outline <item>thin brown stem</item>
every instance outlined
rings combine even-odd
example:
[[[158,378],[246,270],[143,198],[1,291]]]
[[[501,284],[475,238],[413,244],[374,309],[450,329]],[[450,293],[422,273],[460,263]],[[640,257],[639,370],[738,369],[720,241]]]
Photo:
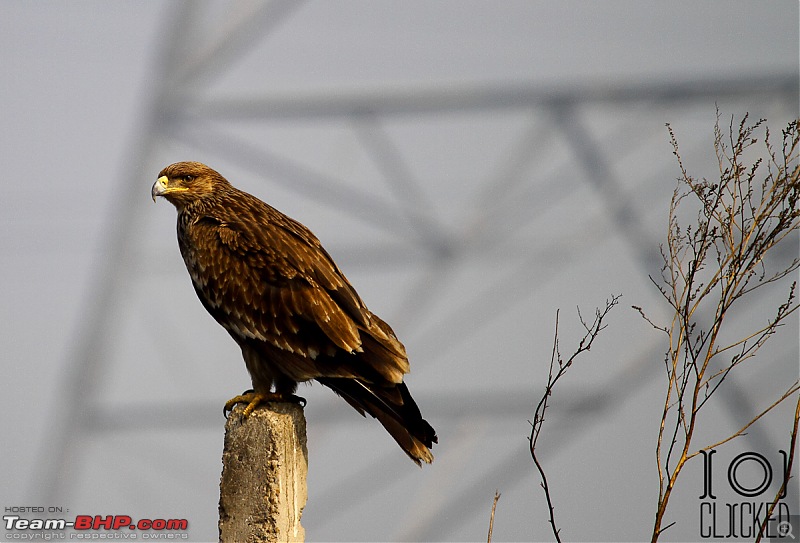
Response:
[[[764,522],[762,522],[759,531],[754,543],[760,543],[763,537],[765,529],[767,525],[767,520],[771,518],[778,503],[781,497],[785,495],[791,476],[796,449],[798,430],[798,426],[800,422],[800,393],[798,396],[793,421],[793,425],[790,438],[790,446],[785,473],[780,489],[778,490],[767,511]]]
[[[496,489],[491,510],[489,526],[488,533],[487,543],[491,543],[492,539],[494,520],[497,504],[501,495]]]

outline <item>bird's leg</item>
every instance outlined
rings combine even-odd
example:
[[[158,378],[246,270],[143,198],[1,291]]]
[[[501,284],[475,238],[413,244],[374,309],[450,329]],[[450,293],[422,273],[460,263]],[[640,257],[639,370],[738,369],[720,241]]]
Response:
[[[256,392],[250,389],[226,402],[223,408],[223,413],[226,419],[236,404],[247,404],[242,414],[245,417],[249,416],[259,404],[271,402],[286,402],[299,403],[303,408],[307,404],[305,399],[294,394],[281,392]]]

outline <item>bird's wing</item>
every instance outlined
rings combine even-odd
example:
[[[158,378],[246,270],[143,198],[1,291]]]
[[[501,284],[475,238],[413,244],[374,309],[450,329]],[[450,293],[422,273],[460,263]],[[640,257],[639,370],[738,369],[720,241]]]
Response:
[[[188,258],[187,263],[198,293],[209,311],[223,326],[245,338],[266,341],[286,351],[314,358],[321,353],[331,358],[339,350],[349,353],[367,351],[366,362],[385,379],[391,382],[401,382],[403,374],[409,371],[404,348],[387,325],[369,311],[314,235],[299,223],[257,200],[236,210],[233,203],[225,206],[226,213],[196,221],[191,234],[195,245],[206,249],[197,251],[194,274]],[[345,375],[349,370],[343,367],[330,367],[331,375]],[[345,357],[337,356],[337,364],[350,364]]]
[[[242,338],[266,341],[284,350],[313,358],[332,346],[350,352],[359,350],[361,343],[357,325],[334,300],[327,289],[320,286],[314,276],[305,270],[311,265],[304,260],[310,256],[307,251],[288,242],[281,230],[268,226],[256,237],[239,223],[227,222],[207,217],[194,223],[188,235],[192,238],[185,253],[185,259],[197,291],[207,308],[222,325]]]

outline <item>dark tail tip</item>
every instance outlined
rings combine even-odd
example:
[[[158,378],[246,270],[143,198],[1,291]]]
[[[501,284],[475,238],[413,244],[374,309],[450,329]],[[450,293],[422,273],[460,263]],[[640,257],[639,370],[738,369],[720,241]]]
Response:
[[[431,449],[434,443],[438,443],[438,438],[434,429],[421,415],[420,411],[404,383],[383,387],[362,382],[355,379],[319,378],[318,381],[332,389],[363,415],[368,413],[379,421],[409,457],[420,466],[424,463],[431,463],[434,459]]]

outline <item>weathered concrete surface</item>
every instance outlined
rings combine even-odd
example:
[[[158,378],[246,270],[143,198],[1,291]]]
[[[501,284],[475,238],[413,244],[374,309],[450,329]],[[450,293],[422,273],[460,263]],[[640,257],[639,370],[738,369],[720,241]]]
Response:
[[[243,406],[237,405],[232,411],[226,424],[223,457],[223,468],[220,485],[219,520],[220,541],[238,543],[304,541],[304,531],[299,521],[307,499],[307,455],[306,426],[302,406],[292,403],[269,403],[259,407],[246,419],[242,419]]]

